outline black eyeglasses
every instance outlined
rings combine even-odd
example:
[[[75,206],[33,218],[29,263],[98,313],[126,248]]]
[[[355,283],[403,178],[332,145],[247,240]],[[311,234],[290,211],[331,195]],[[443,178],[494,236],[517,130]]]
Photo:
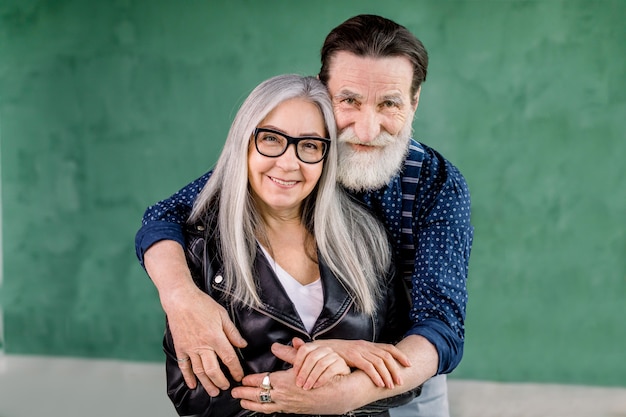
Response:
[[[255,145],[258,152],[262,155],[268,157],[279,157],[285,153],[289,145],[294,144],[296,151],[296,155],[300,161],[310,164],[318,163],[326,157],[330,143],[329,139],[317,137],[292,137],[280,132],[271,129],[263,128],[255,128],[254,133]]]

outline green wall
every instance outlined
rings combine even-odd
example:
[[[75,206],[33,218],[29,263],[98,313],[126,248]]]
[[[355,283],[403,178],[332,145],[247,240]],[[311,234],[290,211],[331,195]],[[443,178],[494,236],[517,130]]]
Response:
[[[160,361],[163,318],[156,292],[135,259],[133,240],[145,206],[167,196],[211,167],[239,103],[259,81],[281,72],[317,73],[319,49],[328,30],[357,13],[380,13],[405,25],[424,41],[432,59],[415,124],[416,138],[438,149],[461,169],[471,186],[476,233],[470,268],[466,355],[453,377],[505,381],[537,381],[626,386],[626,326],[624,322],[626,287],[626,171],[624,167],[626,121],[626,1],[413,1],[233,1],[4,1],[0,5],[0,131],[3,261],[4,265],[0,301],[4,319],[2,346],[7,353],[81,356]]]

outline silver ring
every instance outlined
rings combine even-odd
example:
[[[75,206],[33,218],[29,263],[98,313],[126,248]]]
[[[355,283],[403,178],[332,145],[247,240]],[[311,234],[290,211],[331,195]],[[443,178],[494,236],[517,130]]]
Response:
[[[179,363],[183,363],[189,361],[190,359],[189,357],[185,357],[187,358],[179,359],[177,357],[176,361]]]
[[[261,388],[268,391],[272,389],[272,387],[270,381],[270,373],[267,373],[264,377],[260,386],[260,388]]]
[[[269,390],[264,390],[260,392],[259,397],[259,401],[262,403],[272,403],[271,395]]]

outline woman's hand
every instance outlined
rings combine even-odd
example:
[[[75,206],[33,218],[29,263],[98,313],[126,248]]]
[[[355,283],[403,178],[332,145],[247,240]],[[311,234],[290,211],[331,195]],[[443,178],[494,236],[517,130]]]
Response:
[[[259,387],[267,373],[254,374],[244,377],[241,386],[234,387],[231,393],[232,397],[240,400],[242,408],[264,414],[279,413],[314,415],[343,415],[365,403],[360,397],[360,393],[355,393],[355,387],[346,380],[351,375],[334,377],[329,383],[316,389],[305,390],[295,385],[295,372],[291,368],[284,371],[278,371],[270,373],[270,383],[272,387],[270,391],[271,402],[262,402],[259,395],[263,390]],[[293,349],[290,345],[284,348]]]
[[[348,375],[351,371],[345,360],[329,346],[313,343],[305,343],[302,339],[293,338],[293,347],[297,349],[297,363],[300,365],[296,371],[297,373],[296,385],[306,390],[323,386],[336,376],[341,375]]]
[[[315,351],[326,347],[342,358],[349,367],[357,368],[363,370],[378,387],[394,388],[394,384],[402,385],[402,380],[399,374],[400,368],[412,366],[406,355],[393,345],[389,344],[375,343],[362,340],[342,340],[338,339],[318,340],[306,344],[300,339],[294,337],[293,346],[298,349],[294,365],[294,370],[297,374],[296,381],[297,385],[306,389],[320,386],[328,381],[333,375],[319,375],[318,371],[314,373],[314,364],[309,359],[309,355],[315,355]]]

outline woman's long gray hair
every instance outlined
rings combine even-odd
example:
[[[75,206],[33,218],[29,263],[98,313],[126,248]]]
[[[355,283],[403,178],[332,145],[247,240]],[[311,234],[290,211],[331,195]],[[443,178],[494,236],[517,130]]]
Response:
[[[360,311],[371,315],[375,310],[376,300],[380,295],[391,260],[386,232],[375,218],[348,196],[345,191],[336,184],[337,146],[336,129],[332,106],[326,87],[316,78],[297,75],[281,75],[269,79],[255,88],[241,106],[231,127],[222,152],[211,177],[196,199],[189,221],[193,223],[208,217],[213,217],[218,230],[208,230],[207,233],[217,233],[226,286],[234,298],[250,306],[258,306],[260,301],[255,284],[252,267],[256,254],[256,238],[264,232],[264,225],[249,191],[248,176],[248,151],[253,131],[269,113],[284,101],[295,98],[301,98],[317,105],[322,113],[331,143],[321,176],[316,188],[303,202],[302,222],[314,238],[319,252],[331,270],[353,296]]]

